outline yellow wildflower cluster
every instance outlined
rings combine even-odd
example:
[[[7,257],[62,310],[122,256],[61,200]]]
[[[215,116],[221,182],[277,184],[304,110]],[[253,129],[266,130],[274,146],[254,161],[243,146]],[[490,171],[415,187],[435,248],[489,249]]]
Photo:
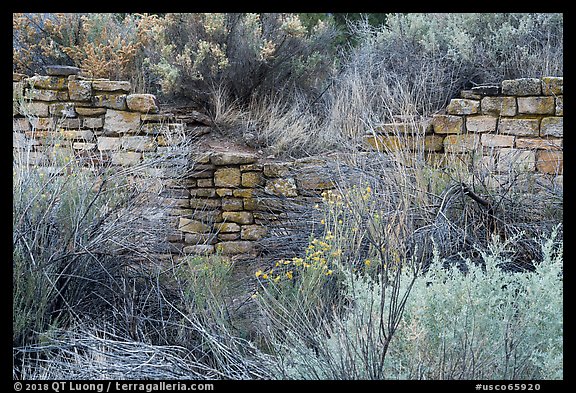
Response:
[[[328,209],[325,213],[328,215],[321,222],[322,225],[327,225],[328,221],[334,225],[343,225],[346,220],[341,219],[349,213],[353,212],[359,207],[359,203],[366,204],[366,203],[371,204],[374,202],[372,186],[360,187],[353,185],[353,186],[345,190],[344,193],[334,190],[329,190],[325,191],[321,194],[323,203]]]
[[[367,201],[371,196],[371,194],[372,190],[370,186],[368,186],[363,190],[361,198],[365,201]]]
[[[323,239],[313,239],[308,246],[304,257],[294,257],[290,259],[282,259],[276,262],[273,267],[266,270],[258,269],[255,273],[256,279],[271,281],[275,283],[282,281],[292,280],[306,270],[312,270],[320,272],[323,276],[330,276],[335,272],[331,267],[333,259],[338,257],[342,254],[342,250],[333,248],[333,246],[329,241],[334,238],[329,231]]]

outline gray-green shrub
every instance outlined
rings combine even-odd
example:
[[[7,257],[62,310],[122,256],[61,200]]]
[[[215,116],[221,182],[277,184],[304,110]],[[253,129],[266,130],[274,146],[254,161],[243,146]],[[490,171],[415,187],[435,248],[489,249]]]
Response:
[[[212,92],[219,87],[228,91],[230,100],[245,104],[255,97],[281,94],[287,100],[294,89],[314,93],[323,82],[332,65],[330,41],[334,34],[330,26],[320,21],[309,32],[296,14],[244,13],[189,13],[185,14],[165,14],[156,44],[156,53],[149,55],[148,64],[152,72],[158,76],[163,92],[189,98],[202,105],[209,106]]]
[[[468,271],[464,273],[454,267],[448,270],[443,269],[441,258],[437,255],[429,271],[417,280],[407,304],[403,321],[391,351],[390,373],[400,378],[417,379],[563,379],[563,264],[562,241],[557,241],[555,229],[550,236],[541,243],[543,259],[537,262],[535,272],[507,273],[502,271],[500,266],[509,263],[508,256],[517,239],[510,239],[504,242],[494,239],[488,250],[481,250],[483,265],[467,263]]]
[[[341,87],[335,89],[338,93],[347,87],[350,81],[361,78],[361,85],[371,87],[371,93],[364,104],[370,112],[385,118],[389,114],[379,109],[383,99],[392,105],[392,114],[398,114],[400,109],[393,106],[402,103],[394,98],[403,94],[398,88],[419,98],[413,110],[420,114],[428,114],[441,108],[462,89],[481,84],[497,84],[506,79],[563,75],[563,14],[541,13],[413,13],[401,14],[388,14],[384,27],[373,27],[364,20],[352,24],[351,28],[358,42],[341,61]]]
[[[378,303],[394,301],[392,296],[382,299],[382,275],[374,276],[353,274],[350,270],[343,270],[346,296],[351,300],[343,313],[335,314],[334,320],[303,335],[288,329],[279,340],[273,341],[279,361],[278,366],[285,377],[299,379],[318,378],[371,379],[376,375],[388,379],[563,379],[563,262],[562,245],[555,230],[541,242],[543,259],[537,262],[535,272],[507,273],[500,266],[507,263],[507,255],[517,239],[505,241],[495,238],[487,249],[480,250],[484,264],[467,263],[467,271],[444,267],[442,258],[437,254],[426,273],[418,275],[411,288],[398,329],[390,344],[381,374],[376,374],[374,368],[382,354],[384,339],[380,321],[386,321],[390,307],[379,308]],[[413,270],[404,269],[400,292],[406,291],[412,282]]]
[[[13,344],[17,346],[33,343],[38,335],[57,322],[68,323],[76,317],[76,313],[96,313],[99,296],[106,298],[105,292],[119,293],[116,280],[124,267],[135,258],[124,254],[129,250],[133,250],[136,238],[140,242],[142,255],[151,252],[154,245],[162,243],[161,238],[153,239],[146,235],[150,229],[148,225],[158,227],[152,218],[156,212],[151,204],[147,210],[145,194],[138,187],[138,182],[128,173],[116,170],[89,168],[59,150],[67,151],[65,147],[46,151],[51,165],[47,167],[38,167],[27,162],[28,151],[15,153],[19,160],[14,164],[13,181],[13,281],[14,330]]]

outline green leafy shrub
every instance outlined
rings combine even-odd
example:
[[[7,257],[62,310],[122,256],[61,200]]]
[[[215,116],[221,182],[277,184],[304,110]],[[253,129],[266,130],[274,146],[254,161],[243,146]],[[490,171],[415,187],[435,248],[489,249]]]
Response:
[[[156,53],[148,59],[148,63],[152,71],[158,76],[163,92],[184,96],[203,104],[210,104],[210,97],[216,88],[223,88],[229,95],[229,100],[247,104],[253,97],[280,94],[286,98],[293,89],[315,92],[321,84],[332,63],[328,44],[333,34],[327,24],[319,21],[309,33],[296,14],[231,14],[209,13],[203,14],[166,14],[162,21],[162,29],[158,36]]]

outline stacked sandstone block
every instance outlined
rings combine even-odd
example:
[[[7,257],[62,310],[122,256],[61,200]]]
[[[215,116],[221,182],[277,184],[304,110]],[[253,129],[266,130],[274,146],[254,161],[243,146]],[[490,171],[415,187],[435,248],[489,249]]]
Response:
[[[222,151],[212,151],[195,157],[186,177],[190,178],[188,191],[180,195],[184,198],[188,196],[187,203],[183,198],[180,208],[174,210],[174,215],[178,217],[178,230],[182,236],[175,235],[171,240],[180,242],[183,254],[209,254],[217,252],[226,255],[239,255],[250,256],[259,252],[258,242],[268,235],[270,221],[280,221],[286,217],[291,205],[302,203],[308,205],[319,202],[321,191],[334,185],[325,178],[313,174],[320,173],[305,163],[291,162],[260,162],[255,154],[244,152]],[[295,171],[295,166],[301,169]]]
[[[280,221],[287,216],[290,206],[301,204],[308,205],[318,203],[320,191],[334,186],[321,171],[322,163],[303,160],[292,162],[260,162],[255,154],[243,152],[209,151],[200,154],[184,142],[191,132],[196,136],[206,133],[210,126],[196,114],[187,113],[179,117],[160,112],[155,97],[149,94],[130,94],[130,82],[82,78],[78,68],[55,66],[46,68],[47,75],[28,76],[20,74],[13,74],[13,142],[15,165],[22,156],[29,163],[51,169],[55,173],[62,173],[62,167],[49,158],[58,150],[61,157],[72,157],[93,167],[105,165],[118,166],[133,166],[160,158],[158,167],[147,165],[141,170],[161,181],[161,187],[147,192],[157,193],[157,202],[165,208],[169,247],[160,253],[204,254],[217,252],[228,255],[252,255],[258,251],[258,242],[269,233],[267,226],[271,221]]]
[[[519,172],[533,172],[537,174],[556,176],[561,184],[563,168],[563,77],[545,77],[541,79],[527,78],[503,81],[500,86],[481,86],[461,92],[461,98],[451,100],[444,113],[435,115],[431,118],[416,122],[406,123],[399,121],[379,126],[366,140],[373,147],[379,149],[410,148],[415,149],[418,143],[430,157],[455,154],[457,155],[472,154],[482,155],[480,161],[494,173],[506,173],[512,170]]]
[[[37,75],[30,77],[19,74],[13,74],[14,99],[13,104],[13,147],[19,150],[28,149],[27,158],[29,162],[41,165],[47,165],[49,150],[56,149],[71,156],[84,157],[91,163],[110,163],[114,165],[136,165],[144,160],[147,154],[161,152],[163,148],[174,143],[174,138],[169,137],[182,131],[184,124],[175,122],[172,116],[160,113],[155,97],[150,94],[130,94],[131,87],[129,82],[94,79],[85,79],[78,76],[79,69],[72,67],[59,67],[55,66],[46,68],[47,75]]]
[[[178,229],[183,235],[184,242],[183,253],[212,253],[217,251],[223,254],[250,254],[255,251],[254,243],[266,234],[265,228],[255,223],[252,199],[255,187],[262,183],[262,167],[254,163],[258,160],[255,155],[244,153],[209,152],[197,157],[187,176],[191,180],[187,194],[187,206],[179,210]]]

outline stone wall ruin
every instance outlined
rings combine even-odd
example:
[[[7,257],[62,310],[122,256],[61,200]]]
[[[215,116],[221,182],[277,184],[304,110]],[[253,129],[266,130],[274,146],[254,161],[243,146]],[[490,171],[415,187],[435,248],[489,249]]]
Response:
[[[281,162],[261,157],[258,153],[246,148],[235,149],[220,145],[216,142],[190,152],[185,151],[166,166],[148,169],[163,183],[157,195],[167,209],[165,222],[170,228],[168,239],[171,254],[209,254],[217,252],[227,255],[256,255],[263,240],[270,236],[280,236],[269,226],[272,221],[300,219],[286,214],[287,206],[312,205],[320,201],[322,192],[334,187],[334,171],[329,170],[334,158],[323,157]],[[196,111],[179,115],[162,111],[155,97],[149,94],[131,94],[130,82],[83,78],[75,67],[46,67],[46,75],[29,76],[13,73],[13,145],[15,165],[20,152],[25,151],[29,163],[40,166],[50,166],[49,153],[55,149],[94,165],[133,166],[153,158],[187,148],[184,139],[199,138],[211,132],[211,120]],[[416,122],[408,122],[399,117],[397,122],[382,124],[366,132],[366,150],[415,149],[414,143],[422,143],[428,160],[441,160],[450,155],[473,156],[492,173],[495,183],[511,169],[532,173],[555,187],[562,187],[563,171],[563,77],[546,77],[541,79],[527,78],[503,81],[500,86],[480,87],[461,92],[461,97],[451,100],[444,113]]]

